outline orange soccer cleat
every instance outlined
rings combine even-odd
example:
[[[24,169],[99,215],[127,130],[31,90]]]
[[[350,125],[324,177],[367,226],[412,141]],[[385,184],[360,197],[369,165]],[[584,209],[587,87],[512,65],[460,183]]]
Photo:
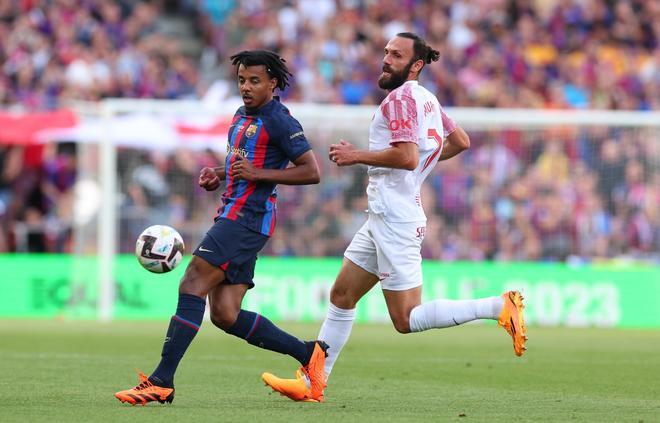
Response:
[[[295,401],[310,402],[320,402],[317,400],[312,399],[311,394],[310,385],[303,374],[301,370],[296,370],[296,379],[282,379],[270,373],[262,373],[262,379],[266,385],[271,387],[274,391]]]
[[[282,379],[270,373],[262,373],[262,379],[266,385],[271,387],[275,391],[295,401],[314,402],[324,402],[323,392],[326,385],[326,379],[324,371],[325,361],[327,354],[328,345],[322,341],[317,341],[308,364],[300,368],[296,373],[296,379]]]
[[[504,328],[509,333],[513,340],[514,351],[517,356],[522,356],[526,349],[525,344],[527,339],[526,330],[523,314],[524,307],[522,295],[517,291],[509,291],[501,295],[504,300],[504,305],[498,319],[498,324]]]
[[[166,402],[171,404],[173,400],[175,392],[174,388],[161,387],[153,384],[144,373],[138,371],[139,384],[133,388],[115,393],[115,397],[122,402],[127,402],[133,405],[140,404],[145,406],[148,402],[157,401],[162,404]]]

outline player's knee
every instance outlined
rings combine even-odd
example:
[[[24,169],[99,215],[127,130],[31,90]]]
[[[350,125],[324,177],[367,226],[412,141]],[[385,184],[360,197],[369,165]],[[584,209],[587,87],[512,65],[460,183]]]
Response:
[[[335,284],[332,288],[330,294],[330,302],[334,305],[340,308],[345,309],[352,309],[356,307],[357,299],[353,298],[347,288],[338,286]]]
[[[406,334],[410,333],[410,326],[409,319],[405,319],[401,318],[402,319],[393,319],[393,324],[397,332],[401,333],[402,334]]]
[[[210,319],[214,326],[224,331],[227,331],[231,326],[227,320],[224,320],[213,316],[212,315]]]
[[[235,322],[235,318],[232,319],[225,315],[215,316],[212,315],[210,319],[213,324],[220,329],[224,331],[226,331],[230,328],[232,327]]]
[[[185,294],[196,295],[200,296],[197,292],[195,285],[192,280],[188,278],[184,275],[180,282],[179,289],[179,293],[181,294]]]
[[[220,309],[216,307],[212,307],[210,311],[210,319],[213,324],[221,330],[226,331],[233,326],[236,321],[238,314],[232,310],[224,309]]]
[[[200,270],[195,262],[196,261],[191,261],[187,267],[183,276],[180,282],[179,289],[179,293],[190,294],[195,295],[199,295],[196,282],[200,276]]]

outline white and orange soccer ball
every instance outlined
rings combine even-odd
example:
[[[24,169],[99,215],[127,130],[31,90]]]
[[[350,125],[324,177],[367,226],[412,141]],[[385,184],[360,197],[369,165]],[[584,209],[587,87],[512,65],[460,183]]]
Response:
[[[185,247],[181,236],[174,228],[164,225],[154,225],[145,229],[138,238],[136,244],[136,256],[139,262],[146,270],[156,273],[165,273],[170,271],[177,267],[182,260]]]

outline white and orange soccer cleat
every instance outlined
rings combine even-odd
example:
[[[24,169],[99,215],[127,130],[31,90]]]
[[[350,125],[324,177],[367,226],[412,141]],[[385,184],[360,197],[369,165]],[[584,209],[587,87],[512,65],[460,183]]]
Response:
[[[514,353],[518,356],[522,356],[526,349],[525,342],[527,341],[526,330],[523,313],[524,307],[522,295],[517,291],[509,291],[501,295],[504,300],[504,305],[498,319],[498,324],[504,328],[509,333],[513,340]]]

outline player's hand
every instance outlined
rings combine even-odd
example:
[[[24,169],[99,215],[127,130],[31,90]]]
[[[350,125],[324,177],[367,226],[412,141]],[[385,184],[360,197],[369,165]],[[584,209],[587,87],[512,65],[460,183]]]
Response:
[[[203,188],[208,191],[213,191],[217,189],[220,185],[220,179],[217,175],[214,169],[207,167],[201,169],[198,182],[199,186]]]
[[[238,180],[242,179],[255,182],[259,180],[258,169],[254,167],[250,161],[239,155],[236,155],[236,158],[230,169],[230,173],[232,177]]]
[[[352,144],[344,140],[340,140],[339,144],[331,144],[329,152],[329,159],[337,164],[337,166],[348,166],[353,165],[358,163],[355,154],[356,149]]]

